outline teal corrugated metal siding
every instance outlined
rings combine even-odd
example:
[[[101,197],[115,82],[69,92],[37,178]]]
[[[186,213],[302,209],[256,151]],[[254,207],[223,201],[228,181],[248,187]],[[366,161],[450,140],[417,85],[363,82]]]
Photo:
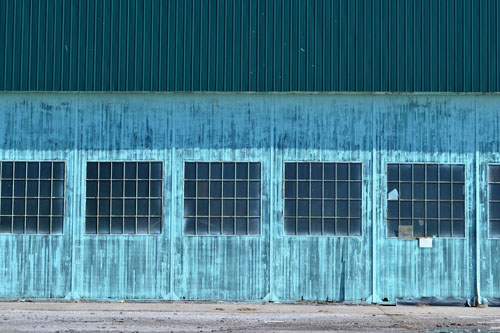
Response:
[[[375,91],[408,92],[418,91],[491,92],[500,90],[500,3],[495,0],[277,0],[107,0],[0,0],[0,90],[7,91]]]
[[[499,149],[500,95],[418,95],[316,94],[312,95],[238,94],[83,94],[2,93],[0,104],[0,159],[55,159],[67,161],[65,234],[58,236],[0,234],[0,298],[146,299],[267,300],[330,300],[360,302],[394,302],[396,297],[450,296],[472,298],[480,295],[484,298],[500,298],[500,274],[499,239],[488,239],[486,164],[500,161]],[[386,191],[385,165],[389,162],[432,162],[463,163],[466,167],[466,238],[436,238],[432,249],[420,249],[415,241],[402,241],[385,237]],[[240,237],[187,237],[182,235],[182,195],[183,164],[184,160],[257,160],[262,162],[262,236]],[[363,163],[363,235],[359,237],[312,237],[283,235],[283,162],[296,160],[333,161],[359,161]],[[87,160],[125,160],[159,160],[164,162],[164,230],[159,236],[84,235],[85,169]]]

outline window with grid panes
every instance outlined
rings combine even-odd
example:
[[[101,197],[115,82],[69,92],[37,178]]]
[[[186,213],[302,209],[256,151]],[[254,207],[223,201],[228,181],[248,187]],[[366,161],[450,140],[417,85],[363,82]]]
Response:
[[[490,164],[488,167],[488,188],[489,195],[488,199],[489,211],[489,238],[500,238],[500,165]]]
[[[329,163],[307,162],[285,162],[284,179],[284,232],[288,235],[315,235],[338,236],[361,236],[362,192],[362,163]]]
[[[261,164],[257,162],[185,162],[184,181],[184,211],[183,234],[188,235],[259,235],[261,220]]]
[[[87,162],[86,191],[86,216],[85,229],[87,234],[160,234],[162,229],[162,162]]]
[[[0,183],[0,232],[4,233],[25,234],[63,234],[65,174],[65,162],[40,161],[5,161],[0,163]]]
[[[465,237],[465,165],[459,164],[389,163],[387,167],[387,237],[399,237],[399,226],[412,226],[414,237]]]

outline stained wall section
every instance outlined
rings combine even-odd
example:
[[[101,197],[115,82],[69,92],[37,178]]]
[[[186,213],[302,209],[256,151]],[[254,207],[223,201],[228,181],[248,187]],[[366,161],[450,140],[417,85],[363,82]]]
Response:
[[[0,99],[0,158],[7,160],[66,160],[66,203],[63,235],[1,235],[0,278],[0,298],[126,299],[255,300],[330,300],[350,302],[394,302],[397,297],[499,297],[496,286],[500,280],[496,252],[497,240],[487,238],[487,163],[497,162],[499,96],[493,95],[249,94],[109,94],[3,93]],[[386,185],[385,164],[391,162],[435,162],[466,164],[466,238],[435,239],[432,249],[418,249],[417,242],[386,238]],[[288,236],[283,233],[283,165],[289,161],[350,161],[362,163],[362,235],[354,237]],[[262,220],[260,236],[183,236],[182,231],[183,201],[183,165],[185,161],[260,161],[262,166]],[[135,160],[162,161],[164,165],[163,232],[159,235],[87,235],[84,230],[86,161]]]

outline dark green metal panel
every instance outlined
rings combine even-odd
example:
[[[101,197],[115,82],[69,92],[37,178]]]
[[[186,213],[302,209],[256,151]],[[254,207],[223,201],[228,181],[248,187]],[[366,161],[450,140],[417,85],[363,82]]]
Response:
[[[410,92],[414,91],[491,92],[500,90],[499,60],[500,36],[499,30],[500,4],[497,0],[275,0],[46,0],[0,0],[0,90],[9,91],[372,91]]]

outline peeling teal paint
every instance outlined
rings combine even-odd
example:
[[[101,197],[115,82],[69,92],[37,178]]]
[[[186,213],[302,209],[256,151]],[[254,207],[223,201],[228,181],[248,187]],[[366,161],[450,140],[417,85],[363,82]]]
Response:
[[[0,298],[128,299],[252,300],[257,301],[329,300],[361,303],[394,302],[396,297],[454,297],[487,299],[500,297],[499,240],[488,238],[487,211],[487,163],[500,162],[500,95],[414,94],[224,94],[217,93],[176,94],[1,93],[0,98],[0,159],[40,160],[54,159],[67,161],[65,234],[57,236],[0,234]],[[385,238],[385,164],[394,161],[463,163],[466,167],[466,237],[461,239],[435,239],[433,249],[420,249],[416,242]],[[296,160],[359,161],[363,163],[363,233],[361,237],[320,237],[284,236],[282,228],[282,184],[283,162]],[[257,160],[262,162],[262,228],[260,237],[182,237],[182,181],[184,160]],[[84,234],[85,168],[87,160],[158,160],[164,162],[164,232],[157,236],[97,236]]]

